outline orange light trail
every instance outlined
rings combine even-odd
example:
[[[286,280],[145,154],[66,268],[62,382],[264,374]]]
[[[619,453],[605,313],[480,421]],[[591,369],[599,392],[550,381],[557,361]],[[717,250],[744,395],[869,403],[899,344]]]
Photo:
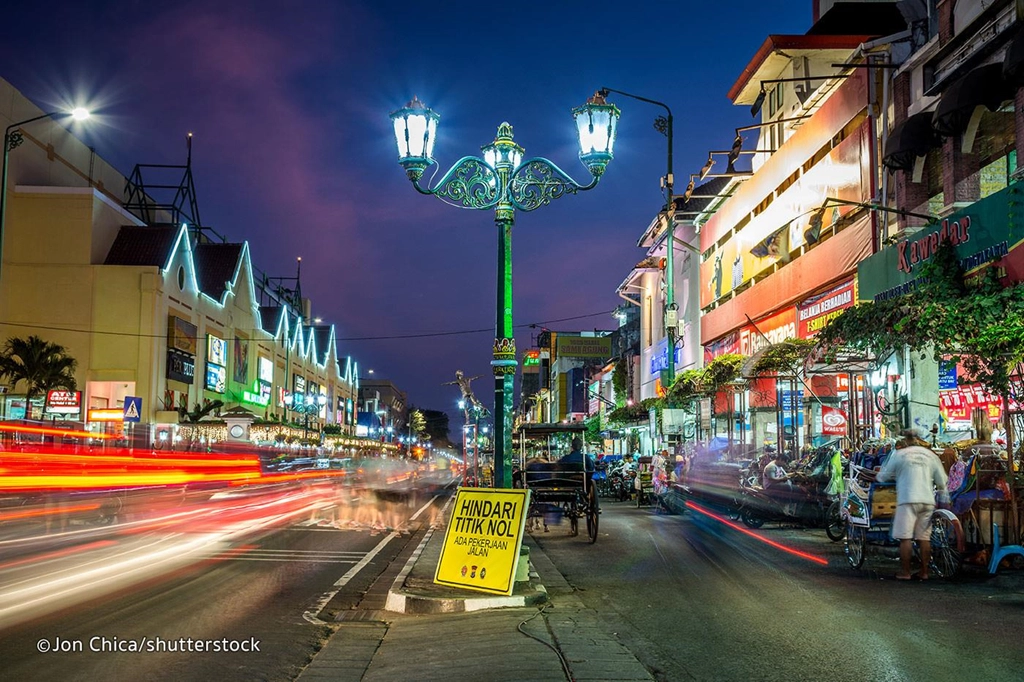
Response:
[[[54,514],[61,514],[95,510],[99,508],[101,504],[86,504],[60,508],[48,509],[40,509],[29,511],[0,515],[0,523],[13,520],[43,516]]]
[[[96,439],[111,439],[116,437],[114,435],[80,430],[72,430],[58,429],[46,427],[38,427],[15,425],[0,424],[0,431],[46,435],[55,435]]]
[[[741,526],[690,501],[687,501],[687,507],[693,510],[718,521],[726,525],[768,545],[797,557],[805,559],[824,566],[828,566],[828,560],[820,557],[791,548],[757,534],[748,529]]]

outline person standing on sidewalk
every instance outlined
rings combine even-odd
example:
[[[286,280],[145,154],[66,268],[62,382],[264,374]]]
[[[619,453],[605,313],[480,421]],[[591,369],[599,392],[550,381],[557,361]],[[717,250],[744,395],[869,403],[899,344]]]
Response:
[[[942,495],[946,495],[947,476],[939,458],[927,445],[923,433],[917,429],[908,429],[901,434],[903,438],[877,475],[875,481],[896,481],[897,505],[892,527],[892,536],[900,542],[901,571],[894,576],[899,580],[909,580],[914,576],[925,581],[929,578],[931,518],[935,508],[936,490]],[[919,574],[911,575],[912,544],[916,540],[920,549],[922,565]]]

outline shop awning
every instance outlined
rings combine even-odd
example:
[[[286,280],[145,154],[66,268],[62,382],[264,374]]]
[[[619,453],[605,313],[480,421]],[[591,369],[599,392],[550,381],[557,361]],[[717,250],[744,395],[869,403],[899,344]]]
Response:
[[[983,65],[971,71],[944,90],[933,117],[932,125],[936,132],[945,137],[951,137],[962,134],[967,128],[975,109],[979,106],[985,106],[991,111],[996,112],[1004,101],[1013,97],[1013,88],[1003,79],[1003,63]]]
[[[1024,86],[1024,27],[1022,27],[1011,40],[1004,57],[1003,66],[1003,73],[1005,81],[1009,84],[1017,87]]]
[[[893,127],[885,142],[882,162],[885,167],[893,171],[898,170],[912,170],[917,157],[925,156],[929,151],[941,144],[941,138],[932,127],[933,113],[929,111],[916,114]]]

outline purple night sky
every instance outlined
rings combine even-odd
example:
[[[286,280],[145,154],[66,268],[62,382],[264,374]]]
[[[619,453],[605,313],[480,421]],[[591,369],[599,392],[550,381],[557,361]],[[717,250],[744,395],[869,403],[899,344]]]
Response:
[[[84,139],[126,176],[137,163],[185,163],[185,133],[194,132],[193,168],[203,222],[232,241],[249,241],[254,265],[271,276],[294,276],[296,256],[303,257],[302,292],[313,300],[313,314],[337,326],[340,355],[350,354],[377,379],[392,379],[416,406],[456,413],[457,386],[441,386],[460,368],[469,375],[489,375],[495,307],[496,232],[491,211],[460,210],[415,192],[399,165],[388,114],[416,95],[442,116],[435,152],[442,170],[492,140],[498,123],[509,121],[528,156],[546,156],[583,184],[590,176],[579,162],[570,110],[604,86],[667,102],[675,117],[675,173],[678,192],[703,164],[710,149],[728,149],[735,127],[753,123],[747,108],[733,106],[725,94],[769,33],[804,33],[811,24],[812,1],[742,0],[730,3],[594,2],[519,3],[359,1],[242,2],[55,1],[7,11],[0,39],[0,74],[44,109],[87,99],[96,117]],[[514,310],[519,351],[532,346],[531,322],[557,330],[612,329],[610,311],[621,302],[614,290],[644,253],[634,245],[664,201],[658,184],[666,165],[666,141],[651,125],[661,108],[617,96],[610,98],[623,110],[614,159],[597,189],[518,216],[513,238]],[[491,403],[489,378],[473,384],[485,406]]]

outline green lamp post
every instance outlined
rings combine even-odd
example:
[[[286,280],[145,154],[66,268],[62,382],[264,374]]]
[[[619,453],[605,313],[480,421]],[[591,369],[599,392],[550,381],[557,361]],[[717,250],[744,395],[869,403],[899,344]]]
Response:
[[[481,210],[493,209],[498,230],[498,247],[495,334],[492,365],[495,382],[494,422],[495,466],[495,487],[511,488],[512,450],[513,383],[517,364],[513,333],[511,240],[515,211],[532,211],[564,196],[595,187],[612,157],[619,110],[598,92],[586,104],[571,110],[576,124],[580,148],[579,157],[592,176],[590,184],[580,185],[552,162],[542,157],[524,158],[524,148],[513,141],[513,128],[506,122],[502,123],[493,142],[482,147],[482,157],[466,156],[455,163],[432,188],[419,184],[425,169],[434,163],[433,149],[440,116],[415,98],[404,107],[391,113],[399,154],[399,161],[416,190],[423,194],[432,195],[453,206]]]

